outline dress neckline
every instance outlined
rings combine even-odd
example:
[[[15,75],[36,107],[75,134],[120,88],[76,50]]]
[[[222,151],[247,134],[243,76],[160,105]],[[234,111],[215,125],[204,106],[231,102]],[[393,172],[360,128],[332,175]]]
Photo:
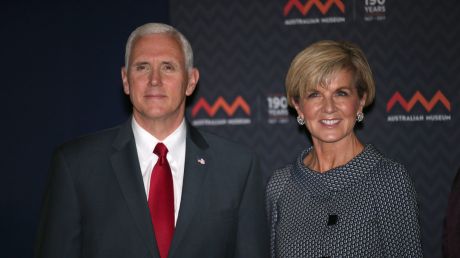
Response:
[[[348,162],[345,164],[331,169],[323,173],[320,173],[304,165],[303,161],[306,156],[313,150],[313,146],[305,149],[297,159],[294,171],[294,177],[296,177],[298,182],[312,195],[329,195],[349,187],[365,179],[378,161],[383,156],[371,143],[364,146],[363,151],[358,154]]]

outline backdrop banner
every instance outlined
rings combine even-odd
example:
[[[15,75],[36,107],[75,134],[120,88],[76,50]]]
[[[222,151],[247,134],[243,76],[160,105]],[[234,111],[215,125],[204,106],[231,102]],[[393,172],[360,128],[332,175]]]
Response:
[[[194,125],[253,147],[260,156],[263,170],[268,175],[275,169],[293,161],[303,149],[311,144],[305,131],[296,124],[294,110],[287,107],[284,85],[285,75],[294,56],[308,45],[321,39],[346,40],[358,44],[364,51],[374,72],[377,90],[375,103],[366,110],[363,126],[357,129],[357,134],[364,143],[372,143],[389,157],[406,165],[415,184],[419,202],[424,255],[428,257],[441,257],[442,225],[452,178],[460,165],[460,124],[457,107],[460,96],[460,43],[460,28],[458,21],[460,6],[456,1],[312,0],[245,1],[241,0],[219,1],[170,0],[171,20],[190,40],[195,52],[196,64],[200,71],[200,82],[196,93],[187,108],[187,116]]]

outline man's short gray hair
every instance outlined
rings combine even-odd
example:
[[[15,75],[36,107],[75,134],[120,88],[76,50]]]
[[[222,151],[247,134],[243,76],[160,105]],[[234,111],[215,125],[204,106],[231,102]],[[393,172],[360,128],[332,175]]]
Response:
[[[176,38],[181,45],[182,49],[185,59],[185,67],[188,72],[193,68],[193,51],[191,46],[188,40],[183,34],[173,27],[169,25],[161,23],[147,23],[135,29],[130,35],[126,44],[125,55],[125,66],[127,70],[129,65],[129,60],[132,48],[132,45],[137,38],[147,35],[156,34],[167,34],[172,36]]]

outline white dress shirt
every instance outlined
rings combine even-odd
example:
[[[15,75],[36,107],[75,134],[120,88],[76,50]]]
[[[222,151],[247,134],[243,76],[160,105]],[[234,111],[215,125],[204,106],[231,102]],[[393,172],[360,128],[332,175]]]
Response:
[[[178,128],[171,134],[165,138],[162,142],[168,149],[167,158],[172,173],[174,194],[174,206],[175,224],[177,221],[181,198],[184,173],[185,160],[186,138],[186,129],[185,118]],[[152,152],[156,145],[160,141],[140,126],[133,117],[132,122],[132,127],[135,140],[138,157],[143,179],[147,199],[149,195],[150,182],[152,171],[158,159],[158,156]]]

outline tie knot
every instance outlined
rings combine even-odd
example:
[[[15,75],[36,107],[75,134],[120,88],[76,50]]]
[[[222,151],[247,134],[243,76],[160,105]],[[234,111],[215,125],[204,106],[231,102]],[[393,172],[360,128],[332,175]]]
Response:
[[[158,156],[160,157],[158,158],[166,158],[166,154],[168,153],[168,149],[167,148],[163,143],[159,142],[156,146],[153,152]]]

